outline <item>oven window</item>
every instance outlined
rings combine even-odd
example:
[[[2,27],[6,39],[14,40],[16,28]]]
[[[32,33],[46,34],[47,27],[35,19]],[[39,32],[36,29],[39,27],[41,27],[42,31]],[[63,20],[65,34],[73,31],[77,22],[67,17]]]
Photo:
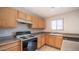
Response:
[[[35,39],[27,40],[23,42],[23,50],[26,51],[32,51],[36,50],[37,46],[37,38]]]

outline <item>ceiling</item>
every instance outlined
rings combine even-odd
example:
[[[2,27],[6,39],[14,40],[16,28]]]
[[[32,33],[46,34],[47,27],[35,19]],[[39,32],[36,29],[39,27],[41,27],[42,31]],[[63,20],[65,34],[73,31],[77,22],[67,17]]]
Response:
[[[77,10],[79,9],[78,7],[23,7],[23,9],[27,10],[32,13],[41,17],[45,18],[56,15],[65,13]],[[20,7],[20,9],[21,9],[21,8]]]
[[[24,7],[25,9],[35,14],[44,18],[56,15],[69,12],[74,11],[79,9],[78,7]]]

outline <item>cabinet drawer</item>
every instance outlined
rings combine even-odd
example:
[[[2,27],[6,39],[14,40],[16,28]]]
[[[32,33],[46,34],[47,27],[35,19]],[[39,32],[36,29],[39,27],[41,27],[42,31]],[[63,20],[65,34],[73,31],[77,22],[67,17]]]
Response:
[[[15,46],[20,46],[21,44],[21,42],[20,41],[16,41],[18,42],[11,43],[4,45],[0,46],[0,50],[3,50],[8,49]]]
[[[14,47],[4,50],[5,51],[21,51],[21,46],[14,46]]]

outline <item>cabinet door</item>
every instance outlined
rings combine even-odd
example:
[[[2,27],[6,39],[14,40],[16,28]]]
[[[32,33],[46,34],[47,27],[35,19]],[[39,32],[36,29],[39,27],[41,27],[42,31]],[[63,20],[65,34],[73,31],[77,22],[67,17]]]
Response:
[[[45,35],[45,43],[48,44],[48,37],[49,36]]]
[[[17,17],[18,19],[22,19],[25,20],[26,18],[26,14],[20,11],[17,11]]]
[[[42,28],[45,28],[45,21],[46,20],[42,19]]]
[[[26,20],[32,21],[32,16],[30,15],[26,15]]]
[[[35,17],[36,21],[35,24],[37,29],[38,27],[39,29],[39,23],[38,19],[39,21],[38,17]]]
[[[45,28],[45,20],[41,18],[37,19],[39,20],[39,28],[43,28],[41,29]]]
[[[48,35],[46,35],[46,44],[50,46],[55,47],[55,44],[56,36]]]
[[[36,19],[33,15],[32,18],[32,28],[36,28]]]
[[[63,37],[59,36],[57,36],[55,42],[55,47],[57,48],[61,48],[63,39]]]
[[[39,28],[38,25],[39,21],[38,23],[38,18],[34,16],[32,18],[32,28]]]
[[[17,12],[15,9],[5,7],[1,7],[0,10],[0,28],[12,28],[16,27],[16,24]]]
[[[50,34],[48,42],[49,45],[54,47],[55,43],[56,36],[55,38],[55,36],[51,36]]]
[[[45,38],[44,34],[40,34],[38,38],[38,43],[37,47],[40,48],[45,45]]]
[[[10,43],[4,44],[5,45],[0,45],[0,51],[21,51],[22,50],[21,47],[22,49],[21,41],[19,39],[18,41]]]
[[[41,28],[43,28],[43,20],[41,18]]]
[[[39,36],[37,42],[37,48],[41,48],[42,46],[42,41],[41,36]]]
[[[42,27],[42,22],[40,18],[38,18],[38,27],[41,28],[42,28],[41,25]]]
[[[43,33],[41,36],[42,42],[42,46],[46,45],[45,44],[45,35]]]
[[[50,38],[50,37],[47,33],[45,38],[46,40],[46,44],[49,45],[51,44],[49,42]]]
[[[32,17],[32,21],[33,25],[32,23],[32,28],[39,28],[40,29],[45,28],[45,23],[43,22],[46,22],[42,19],[38,17],[34,16]]]
[[[21,47],[20,46],[16,46],[5,50],[6,51],[21,51]]]

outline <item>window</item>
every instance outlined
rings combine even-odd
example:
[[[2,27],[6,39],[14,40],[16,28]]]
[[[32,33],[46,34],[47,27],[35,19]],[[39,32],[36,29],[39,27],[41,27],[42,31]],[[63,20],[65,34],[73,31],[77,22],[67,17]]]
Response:
[[[55,19],[57,20],[52,20],[52,29],[55,30],[63,30],[63,25],[64,27],[63,22],[63,20],[61,19]]]

